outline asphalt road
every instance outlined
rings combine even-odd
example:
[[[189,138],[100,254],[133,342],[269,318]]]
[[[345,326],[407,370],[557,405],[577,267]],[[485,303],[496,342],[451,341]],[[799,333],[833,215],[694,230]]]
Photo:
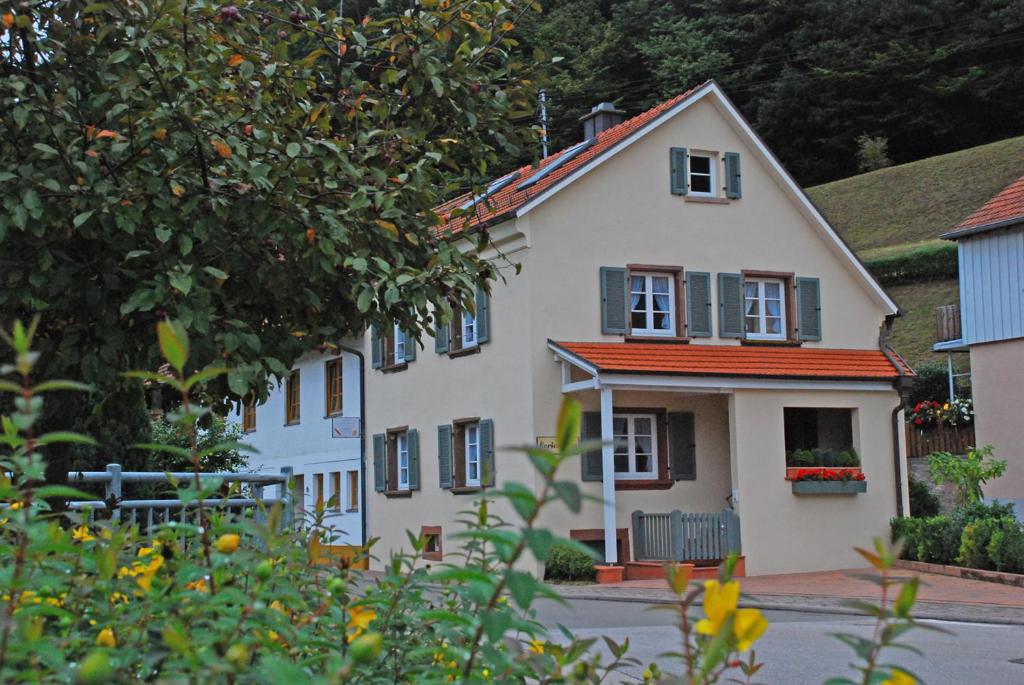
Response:
[[[923,655],[900,651],[889,652],[887,661],[907,667],[929,685],[1024,685],[1024,664],[1012,663],[1011,659],[1024,659],[1024,626],[1012,626],[929,621],[925,623],[948,630],[949,634],[928,630],[914,631],[905,636],[905,642],[922,651]],[[757,657],[768,665],[760,672],[760,682],[766,685],[819,685],[830,677],[855,675],[848,665],[853,659],[852,651],[829,634],[847,632],[869,636],[873,625],[868,619],[852,616],[783,611],[766,612],[771,627],[756,645]],[[678,666],[658,657],[661,653],[678,650],[679,635],[668,612],[651,610],[639,603],[576,600],[566,607],[553,603],[538,604],[538,619],[547,626],[564,625],[580,637],[597,637],[606,635],[619,642],[629,637],[630,653],[645,665],[653,661],[678,673]],[[627,683],[639,679],[644,667],[625,669],[621,681]]]

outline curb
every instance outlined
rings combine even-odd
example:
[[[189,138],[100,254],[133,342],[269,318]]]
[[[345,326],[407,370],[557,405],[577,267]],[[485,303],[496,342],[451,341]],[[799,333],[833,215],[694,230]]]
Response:
[[[928,573],[1001,584],[1013,587],[1024,588],[1024,574],[1020,574],[979,569],[906,560],[898,560],[894,563],[894,567],[924,573]]]
[[[1024,609],[999,605],[970,605],[954,604],[946,605],[939,603],[918,603],[913,613],[915,619],[937,620],[998,625],[1024,625]],[[782,595],[741,595],[740,606],[764,610],[852,616],[871,618],[858,610],[839,604],[820,604],[798,605],[793,603],[793,597],[807,598],[802,596]],[[559,592],[566,601],[602,601],[654,605],[673,605],[677,603],[670,595],[650,597],[635,595],[615,595],[594,593],[582,594],[568,594]]]

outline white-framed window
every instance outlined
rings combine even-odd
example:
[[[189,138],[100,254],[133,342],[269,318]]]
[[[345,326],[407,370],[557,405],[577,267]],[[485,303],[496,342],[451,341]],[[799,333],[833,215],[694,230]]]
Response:
[[[656,273],[630,273],[631,300],[630,301],[631,333],[635,335],[672,336],[676,333],[675,316],[675,279],[672,274]]]
[[[744,304],[746,337],[753,339],[786,339],[785,286],[784,281],[776,279],[744,279]]]
[[[479,425],[475,423],[471,424],[467,424],[464,429],[465,439],[465,472],[466,476],[465,481],[465,486],[479,486],[481,482],[480,466],[479,431]]]
[[[398,482],[397,487],[398,490],[409,490],[409,465],[408,434],[403,432],[396,435],[396,454]]]
[[[477,324],[475,315],[469,311],[463,310],[461,317],[461,335],[462,349],[474,347],[478,344],[477,335]]]
[[[689,194],[694,196],[713,197],[717,196],[717,157],[714,153],[699,151],[689,153],[688,166],[688,172]]]
[[[394,359],[393,363],[397,365],[405,363],[407,338],[405,331],[397,324],[394,327],[393,337],[394,345]]]
[[[657,467],[658,461],[655,416],[650,414],[614,414],[613,419],[614,463],[616,479],[657,479]]]

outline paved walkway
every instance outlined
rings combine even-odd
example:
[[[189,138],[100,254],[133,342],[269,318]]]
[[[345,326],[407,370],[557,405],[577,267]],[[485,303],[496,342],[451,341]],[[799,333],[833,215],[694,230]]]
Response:
[[[844,571],[754,576],[739,579],[744,594],[743,605],[765,609],[784,609],[828,613],[858,613],[843,604],[850,599],[878,600],[879,587],[860,577],[874,572],[870,569],[853,569]],[[1024,588],[933,574],[918,573],[922,581],[914,614],[920,618],[1024,625]],[[638,602],[656,604],[672,602],[674,598],[661,579],[605,585],[561,585],[556,588],[565,598]],[[906,570],[895,570],[893,576],[908,577],[916,574]]]

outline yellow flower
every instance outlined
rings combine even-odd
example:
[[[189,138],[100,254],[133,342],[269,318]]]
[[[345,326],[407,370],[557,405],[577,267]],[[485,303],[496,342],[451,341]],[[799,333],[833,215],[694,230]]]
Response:
[[[743,652],[749,650],[753,643],[758,640],[768,627],[768,622],[759,609],[744,608],[736,611],[733,627],[735,636],[737,640],[737,650]]]
[[[485,668],[483,669],[482,670],[482,675],[485,679],[489,679],[490,677],[490,673],[489,669]]]
[[[223,534],[215,541],[215,547],[218,552],[225,554],[232,554],[238,549],[240,541],[240,536],[237,534]]]
[[[917,681],[913,676],[895,667],[890,678],[882,681],[881,685],[916,685]]]
[[[110,603],[115,604],[119,602],[125,603],[129,603],[129,597],[125,594],[120,592],[116,592],[111,595],[109,599]]]
[[[358,606],[353,606],[349,609],[350,617],[347,626],[349,633],[347,640],[350,643],[363,632],[367,629],[370,623],[377,618],[376,612],[371,609]]]
[[[76,542],[86,542],[94,540],[95,538],[90,532],[88,527],[84,525],[77,527],[72,531],[72,539]]]
[[[529,651],[534,653],[541,654],[545,654],[545,646],[543,641],[538,640],[534,639],[529,641]]]
[[[96,645],[102,647],[114,648],[117,644],[114,633],[111,628],[107,627],[102,629],[98,635],[96,641]]]
[[[716,635],[724,622],[736,609],[739,597],[740,587],[738,581],[730,581],[722,585],[716,580],[710,580],[705,583],[705,591],[703,603],[704,611],[706,617],[698,622],[695,627],[696,631],[701,634],[711,636]]]
[[[948,411],[950,409],[950,405],[948,402],[943,404],[943,409]]]
[[[186,589],[193,590],[202,593],[209,593],[209,588],[207,582],[205,578],[201,578],[194,581],[190,582],[185,585]]]

